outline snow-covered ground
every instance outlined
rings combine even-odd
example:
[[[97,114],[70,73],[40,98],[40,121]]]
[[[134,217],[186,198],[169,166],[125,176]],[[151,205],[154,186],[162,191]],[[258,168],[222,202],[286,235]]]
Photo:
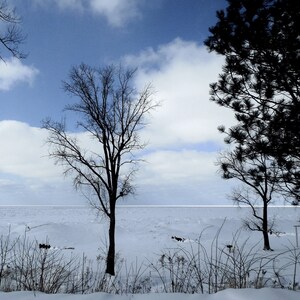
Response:
[[[170,251],[178,247],[189,249],[198,245],[199,237],[201,244],[209,248],[223,223],[223,226],[218,239],[218,244],[221,248],[232,243],[233,236],[242,227],[242,219],[251,212],[246,208],[220,207],[129,207],[124,206],[117,208],[116,246],[119,257],[124,258],[128,266],[132,264],[147,264],[157,261],[162,251]],[[5,236],[10,229],[11,238],[26,234],[29,239],[34,239],[41,243],[50,244],[53,249],[58,249],[64,253],[81,256],[84,252],[89,259],[96,260],[97,256],[101,254],[106,245],[107,220],[96,215],[94,210],[86,206],[49,206],[0,206],[0,234]],[[296,243],[295,225],[300,225],[300,207],[271,207],[270,212],[270,220],[275,218],[277,224],[276,230],[280,235],[272,234],[270,238],[271,245],[274,250],[273,254],[285,250]],[[29,292],[13,292],[11,293],[0,293],[0,300],[39,299],[81,299],[85,300],[104,299],[118,300],[125,299],[135,299],[139,300],[152,299],[198,299],[200,295],[188,295],[160,294],[152,293],[148,295],[112,295],[104,294],[74,295],[51,295]],[[300,293],[287,290],[265,288],[260,290],[254,289],[233,290],[229,289],[213,294],[207,294],[201,295],[201,299],[209,300],[230,299],[299,299]],[[241,243],[248,238],[254,241],[261,241],[257,250],[263,253],[262,248],[261,234],[242,230],[239,234],[239,239]],[[173,236],[184,238],[183,242],[176,241]],[[300,282],[300,269],[298,265],[299,270],[298,277]],[[299,244],[300,242],[300,227],[299,230]]]
[[[98,293],[86,295],[53,295],[39,293],[27,292],[0,293],[0,299],[3,300],[200,300],[255,300],[295,300],[299,300],[299,292],[295,292],[286,290],[282,290],[267,288],[269,289],[250,289],[236,290],[230,289],[219,292],[215,294],[204,295],[194,294],[158,294],[136,295],[113,295],[101,293]]]

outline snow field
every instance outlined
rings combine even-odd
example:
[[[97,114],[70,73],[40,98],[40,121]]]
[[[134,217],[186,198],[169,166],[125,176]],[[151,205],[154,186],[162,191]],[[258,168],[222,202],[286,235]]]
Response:
[[[123,207],[117,208],[116,247],[119,257],[126,260],[126,265],[147,265],[151,262],[156,262],[163,253],[179,248],[189,250],[197,246],[199,240],[205,247],[209,248],[215,239],[217,231],[223,226],[218,238],[218,247],[226,249],[226,245],[231,243],[234,236],[242,225],[242,217],[246,216],[249,212],[248,208],[216,207]],[[49,243],[53,249],[59,249],[66,255],[76,255],[80,257],[83,253],[93,261],[101,254],[106,245],[107,219],[96,216],[93,210],[85,206],[71,207],[59,207],[55,206],[49,207],[36,206],[12,207],[0,207],[0,234],[5,235],[9,229],[12,237],[17,237],[26,234],[29,239],[36,240],[40,243]],[[274,249],[273,255],[285,250],[287,246],[295,245],[295,230],[294,225],[300,224],[300,209],[296,207],[275,207],[270,209],[270,219],[277,218],[277,228],[280,232],[279,236],[273,234],[270,238],[271,245]],[[38,298],[43,299],[155,299],[177,299],[167,294],[133,295],[127,296],[117,296],[104,294],[84,295],[63,295],[57,296],[38,293]],[[212,295],[201,295],[201,299],[217,299],[222,294],[221,299],[232,299],[230,295],[234,294],[237,299],[259,299],[257,295],[265,293],[275,300],[278,294],[273,291],[280,291],[270,289],[239,291],[233,292],[229,289]],[[258,251],[265,254],[262,250],[261,234],[240,230],[238,239],[242,242],[249,238],[255,242],[260,241]],[[32,292],[15,292],[6,294],[0,293],[0,299],[27,299],[32,299]],[[285,290],[280,292],[290,295],[285,299],[294,299],[294,294]],[[183,299],[194,299],[194,295],[185,295]],[[183,238],[183,242],[176,241],[172,236]],[[251,293],[257,293],[253,298],[249,298]]]

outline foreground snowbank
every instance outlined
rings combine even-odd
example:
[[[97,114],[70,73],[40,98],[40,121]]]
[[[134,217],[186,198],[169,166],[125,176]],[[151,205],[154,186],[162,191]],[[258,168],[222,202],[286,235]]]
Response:
[[[229,289],[213,294],[195,294],[191,295],[183,294],[157,294],[133,295],[114,295],[102,293],[99,293],[84,295],[56,294],[48,294],[28,292],[16,292],[6,293],[0,292],[0,299],[3,300],[153,300],[194,300],[198,299],[205,300],[262,300],[270,299],[275,300],[299,300],[300,293],[287,290],[266,288],[262,289]]]

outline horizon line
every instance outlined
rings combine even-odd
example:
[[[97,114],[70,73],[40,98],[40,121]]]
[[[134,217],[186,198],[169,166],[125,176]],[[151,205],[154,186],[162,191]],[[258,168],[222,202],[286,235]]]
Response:
[[[219,204],[198,204],[200,205],[194,204],[143,204],[139,205],[135,204],[119,204],[121,205],[116,205],[116,208],[250,208],[250,206],[244,205],[229,205],[223,204],[225,205]],[[90,206],[82,204],[0,204],[0,207],[59,207],[71,207],[76,207],[81,208],[79,207],[94,208]],[[296,208],[300,206],[288,204],[289,205],[270,205],[267,207],[281,208],[288,207],[292,207]],[[255,205],[254,207],[260,208],[264,207],[261,205]]]

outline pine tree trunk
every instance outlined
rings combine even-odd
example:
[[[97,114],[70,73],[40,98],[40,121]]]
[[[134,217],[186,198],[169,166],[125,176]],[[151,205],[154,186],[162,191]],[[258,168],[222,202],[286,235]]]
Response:
[[[111,275],[114,276],[115,274],[115,209],[111,209],[110,221],[109,230],[109,247],[107,256],[106,267],[106,273]]]

